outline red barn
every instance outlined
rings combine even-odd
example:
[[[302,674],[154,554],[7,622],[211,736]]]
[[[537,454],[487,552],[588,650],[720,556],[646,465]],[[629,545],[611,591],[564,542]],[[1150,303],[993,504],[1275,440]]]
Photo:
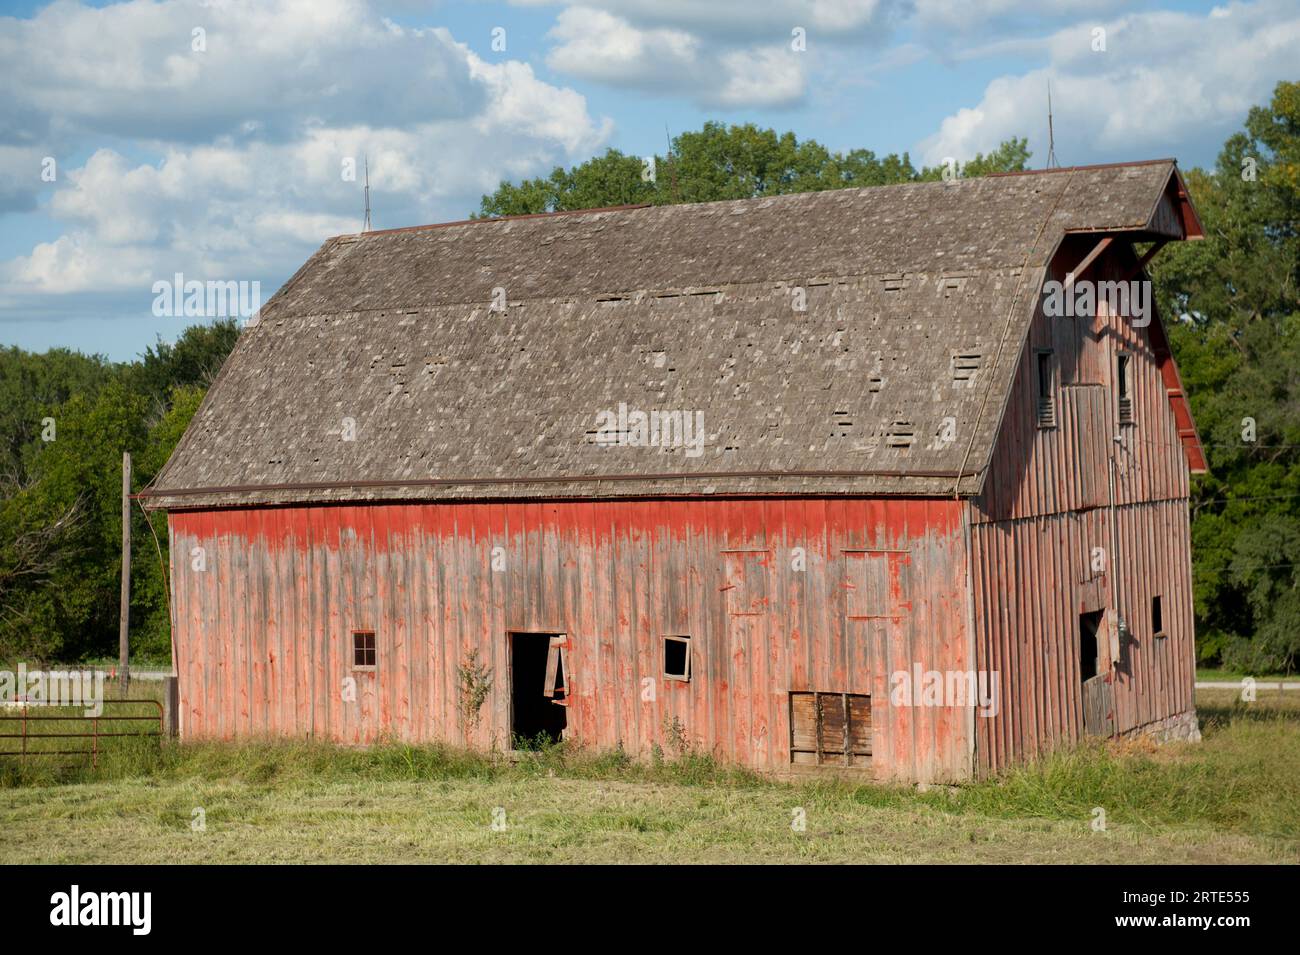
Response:
[[[1188,483],[1205,462],[1143,268],[1165,241],[1200,238],[1201,226],[1173,161],[1158,161],[670,207],[632,207],[373,232],[330,239],[276,295],[241,338],[146,501],[169,512],[175,650],[183,737],[307,736],[358,743],[389,737],[507,748],[541,736],[640,755],[685,746],[767,772],[861,769],[881,778],[945,782],[984,775],[1090,734],[1196,736]]]

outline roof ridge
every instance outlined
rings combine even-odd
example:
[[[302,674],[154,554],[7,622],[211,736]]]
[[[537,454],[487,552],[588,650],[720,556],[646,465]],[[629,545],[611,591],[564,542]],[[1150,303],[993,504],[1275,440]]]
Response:
[[[465,225],[558,217],[593,213],[634,210],[651,207],[652,203],[634,203],[609,206],[493,217],[473,218],[379,230],[372,230],[356,233],[348,233],[332,236],[329,240],[342,239],[358,239],[377,235],[419,231]]]
[[[791,198],[821,193],[935,185],[939,180],[863,185],[847,185],[836,189],[814,190],[792,193],[660,205],[656,203],[635,203],[514,215],[463,219],[354,233],[344,233],[329,237],[326,241],[345,240],[357,240],[373,236],[425,231],[459,226],[527,220],[679,206],[694,206]],[[961,183],[989,179],[1154,165],[1169,163],[1176,165],[1176,158],[1152,159],[991,173],[955,181]],[[955,182],[947,180],[944,185],[951,186]]]
[[[989,173],[979,178],[1002,178],[1033,175],[1053,174],[1116,168],[1145,166],[1169,163],[1177,165],[1177,160],[1172,157],[1153,159],[1079,165],[1039,169],[1030,169]]]

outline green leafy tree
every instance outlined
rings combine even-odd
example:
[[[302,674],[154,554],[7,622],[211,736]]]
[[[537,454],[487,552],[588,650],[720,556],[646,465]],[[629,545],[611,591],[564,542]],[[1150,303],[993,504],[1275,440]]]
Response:
[[[126,367],[130,387],[155,401],[164,403],[173,387],[197,385],[205,388],[210,384],[241,333],[237,319],[227,318],[205,325],[197,325],[186,328],[173,345],[161,340],[147,348],[138,361]]]
[[[0,351],[1,446],[5,457],[0,485],[0,660],[71,661],[115,652],[120,604],[121,472],[123,451],[133,454],[133,492],[141,489],[158,473],[182,435],[217,370],[239,335],[238,324],[230,321],[188,328],[173,346],[163,343],[147,350],[137,362],[118,364],[60,349],[34,355],[15,348]],[[133,655],[166,660],[170,651],[166,533],[135,507],[131,512],[133,546],[131,627]]]
[[[7,486],[24,483],[30,458],[43,444],[44,421],[59,406],[74,394],[93,395],[114,374],[115,366],[98,356],[88,356],[65,349],[52,349],[42,354],[32,354],[15,347],[0,349],[0,482],[9,482]]]
[[[656,202],[655,184],[642,178],[643,164],[641,159],[610,149],[602,156],[596,157],[568,170],[557,166],[548,177],[526,180],[518,184],[504,183],[490,196],[483,196],[478,217],[488,217],[523,215],[617,205]]]
[[[1210,474],[1196,482],[1193,493],[1194,596],[1201,658],[1253,671],[1294,668],[1300,652],[1300,395],[1300,228],[1300,83],[1279,83],[1269,106],[1250,110],[1244,131],[1229,137],[1211,171],[1192,170],[1187,177],[1207,234],[1204,242],[1180,243],[1157,257],[1154,278],[1163,314],[1172,318],[1170,336],[1208,454]]]
[[[974,178],[999,173],[1025,171],[1028,167],[1028,161],[1031,155],[1026,138],[1007,140],[1000,144],[998,148],[987,154],[977,153],[969,162],[955,162],[954,171],[959,178]],[[937,166],[923,168],[916,178],[922,181],[934,181],[944,178],[945,168],[942,164]]]
[[[55,652],[76,658],[92,650],[116,625],[120,563],[122,451],[141,445],[146,400],[112,379],[95,396],[76,394],[56,409],[57,435],[31,462],[31,482],[6,499],[0,510],[1,542],[0,565],[6,569],[9,584],[4,594],[3,642],[18,652],[44,657]],[[43,538],[49,542],[37,556],[7,543]]]
[[[815,140],[799,141],[793,133],[760,128],[753,124],[729,126],[709,121],[698,131],[687,131],[673,138],[667,154],[653,156],[653,163],[612,150],[567,170],[557,166],[549,176],[505,184],[482,198],[477,217],[533,214],[640,203],[663,204],[738,199],[840,188],[881,185],[941,178],[942,168],[916,170],[907,154],[880,157],[865,148],[833,153]],[[1025,169],[1030,154],[1025,139],[1007,141],[987,156],[979,155],[958,169],[962,177]]]

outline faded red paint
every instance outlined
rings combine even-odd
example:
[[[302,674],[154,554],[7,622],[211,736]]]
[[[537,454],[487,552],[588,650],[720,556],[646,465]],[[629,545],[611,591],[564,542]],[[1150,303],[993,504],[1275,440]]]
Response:
[[[873,769],[878,777],[925,781],[966,779],[1075,741],[1084,733],[1078,614],[1104,609],[1109,627],[1122,615],[1130,630],[1113,655],[1108,639],[1098,655],[1112,682],[1114,726],[1122,733],[1193,712],[1194,655],[1188,519],[1189,468],[1204,462],[1157,316],[1146,329],[1115,317],[1047,320],[1039,311],[1019,356],[1019,372],[1002,418],[983,494],[974,499],[772,497],[489,503],[346,504],[173,512],[170,516],[182,733],[189,738],[259,735],[311,736],[357,743],[391,737],[505,746],[509,744],[509,632],[567,633],[568,733],[578,744],[642,755],[669,744],[664,725],[676,719],[696,747],[727,761],[771,771],[791,770],[790,692],[870,695]],[[921,670],[996,675],[1000,685],[995,711],[981,715],[972,701],[910,707],[890,703],[892,678]],[[476,731],[464,725],[457,704],[457,668],[474,649],[493,670],[496,684]],[[1037,427],[1034,349],[1051,348],[1058,372],[1056,427]],[[692,681],[664,680],[662,638],[692,636]],[[1126,279],[1137,261],[1127,242],[1114,242],[1089,271],[1095,279]],[[1135,424],[1119,425],[1114,356],[1130,352]],[[353,672],[348,640],[355,628],[376,632],[379,664],[374,672]],[[1051,272],[1058,280],[1097,243],[1090,237],[1064,242]],[[1150,603],[1161,596],[1165,634],[1150,632]],[[359,684],[356,703],[341,699],[347,677]],[[202,547],[207,569],[194,570],[187,555]]]
[[[177,512],[170,515],[183,733],[188,738],[299,734],[363,743],[388,734],[401,739],[507,744],[509,711],[507,634],[513,631],[564,632],[571,638],[569,734],[584,745],[648,755],[652,745],[668,746],[663,725],[676,717],[697,747],[730,761],[770,771],[790,769],[789,692],[814,690],[872,695],[874,722],[873,767],[878,775],[914,779],[960,779],[971,772],[971,737],[964,709],[888,707],[889,674],[918,662],[926,669],[967,669],[969,662],[962,506],[958,500],[791,499],[610,501],[490,504],[354,505]],[[474,647],[494,669],[497,683],[478,730],[468,738],[456,706],[456,667]],[[692,635],[692,681],[685,683],[662,679],[662,636]],[[380,663],[374,673],[352,672],[348,658],[352,629],[376,631]],[[196,547],[205,548],[207,568],[196,572],[182,558]],[[345,676],[359,682],[355,705],[340,699]],[[493,572],[494,547],[506,569]],[[655,699],[642,699],[648,678]]]

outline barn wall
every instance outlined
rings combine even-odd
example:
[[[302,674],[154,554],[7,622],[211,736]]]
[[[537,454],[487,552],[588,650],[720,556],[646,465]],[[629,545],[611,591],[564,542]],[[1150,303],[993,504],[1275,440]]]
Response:
[[[1095,573],[1090,555],[1097,546],[1111,550],[1110,509],[1104,508],[1005,522],[975,524],[972,530],[972,561],[975,577],[976,658],[979,669],[1000,674],[1001,700],[994,717],[976,719],[978,770],[988,772],[1078,741],[1084,734],[1079,648],[1079,614],[1104,609],[1110,623],[1118,603],[1132,633],[1120,641],[1121,653],[1113,678],[1116,731],[1123,733],[1193,709],[1194,659],[1187,503],[1169,500],[1115,509],[1115,538],[1120,541],[1116,573]],[[1165,636],[1158,639],[1152,631],[1151,600],[1160,595]],[[1108,641],[1099,641],[1102,673],[1113,666]]]
[[[1116,731],[1123,732],[1193,710],[1194,661],[1188,505],[1189,467],[1167,384],[1175,380],[1155,314],[1148,328],[1105,312],[1076,319],[1044,316],[1040,305],[1021,354],[1018,375],[1008,401],[984,494],[970,502],[977,666],[1002,673],[1003,704],[994,718],[977,721],[977,765],[986,772],[1078,739],[1084,733],[1079,652],[1079,613],[1105,609],[1107,628],[1123,618],[1132,632],[1120,641],[1120,660],[1112,678]],[[1056,427],[1038,428],[1036,351],[1052,349]],[[1129,245],[1118,242],[1084,278],[1116,281],[1128,276],[1135,260]],[[1134,424],[1120,425],[1115,355],[1130,353]],[[1098,236],[1066,241],[1050,274],[1060,281],[1098,240]],[[1161,595],[1166,638],[1155,639],[1150,627],[1151,597]],[[1103,670],[1111,664],[1109,633],[1102,642]]]
[[[569,735],[584,745],[647,756],[655,743],[670,751],[664,723],[677,718],[694,745],[723,759],[774,772],[790,769],[789,690],[871,694],[874,726],[872,766],[878,776],[928,780],[968,776],[972,743],[969,707],[888,706],[889,674],[913,669],[964,670],[970,666],[963,504],[950,500],[735,500],[359,505],[174,512],[170,516],[177,649],[184,736],[309,735],[359,744],[390,734],[401,739],[468,741],[456,703],[456,668],[472,648],[494,669],[495,687],[469,743],[505,745],[509,738],[508,632],[565,632],[571,636]],[[662,636],[689,633],[693,647],[691,683],[662,680]],[[374,673],[352,671],[349,640],[353,628],[376,631],[379,663]],[[358,679],[358,701],[341,701],[344,678]],[[194,548],[202,548],[205,569],[194,569]],[[643,699],[643,678],[653,685],[654,700]]]

